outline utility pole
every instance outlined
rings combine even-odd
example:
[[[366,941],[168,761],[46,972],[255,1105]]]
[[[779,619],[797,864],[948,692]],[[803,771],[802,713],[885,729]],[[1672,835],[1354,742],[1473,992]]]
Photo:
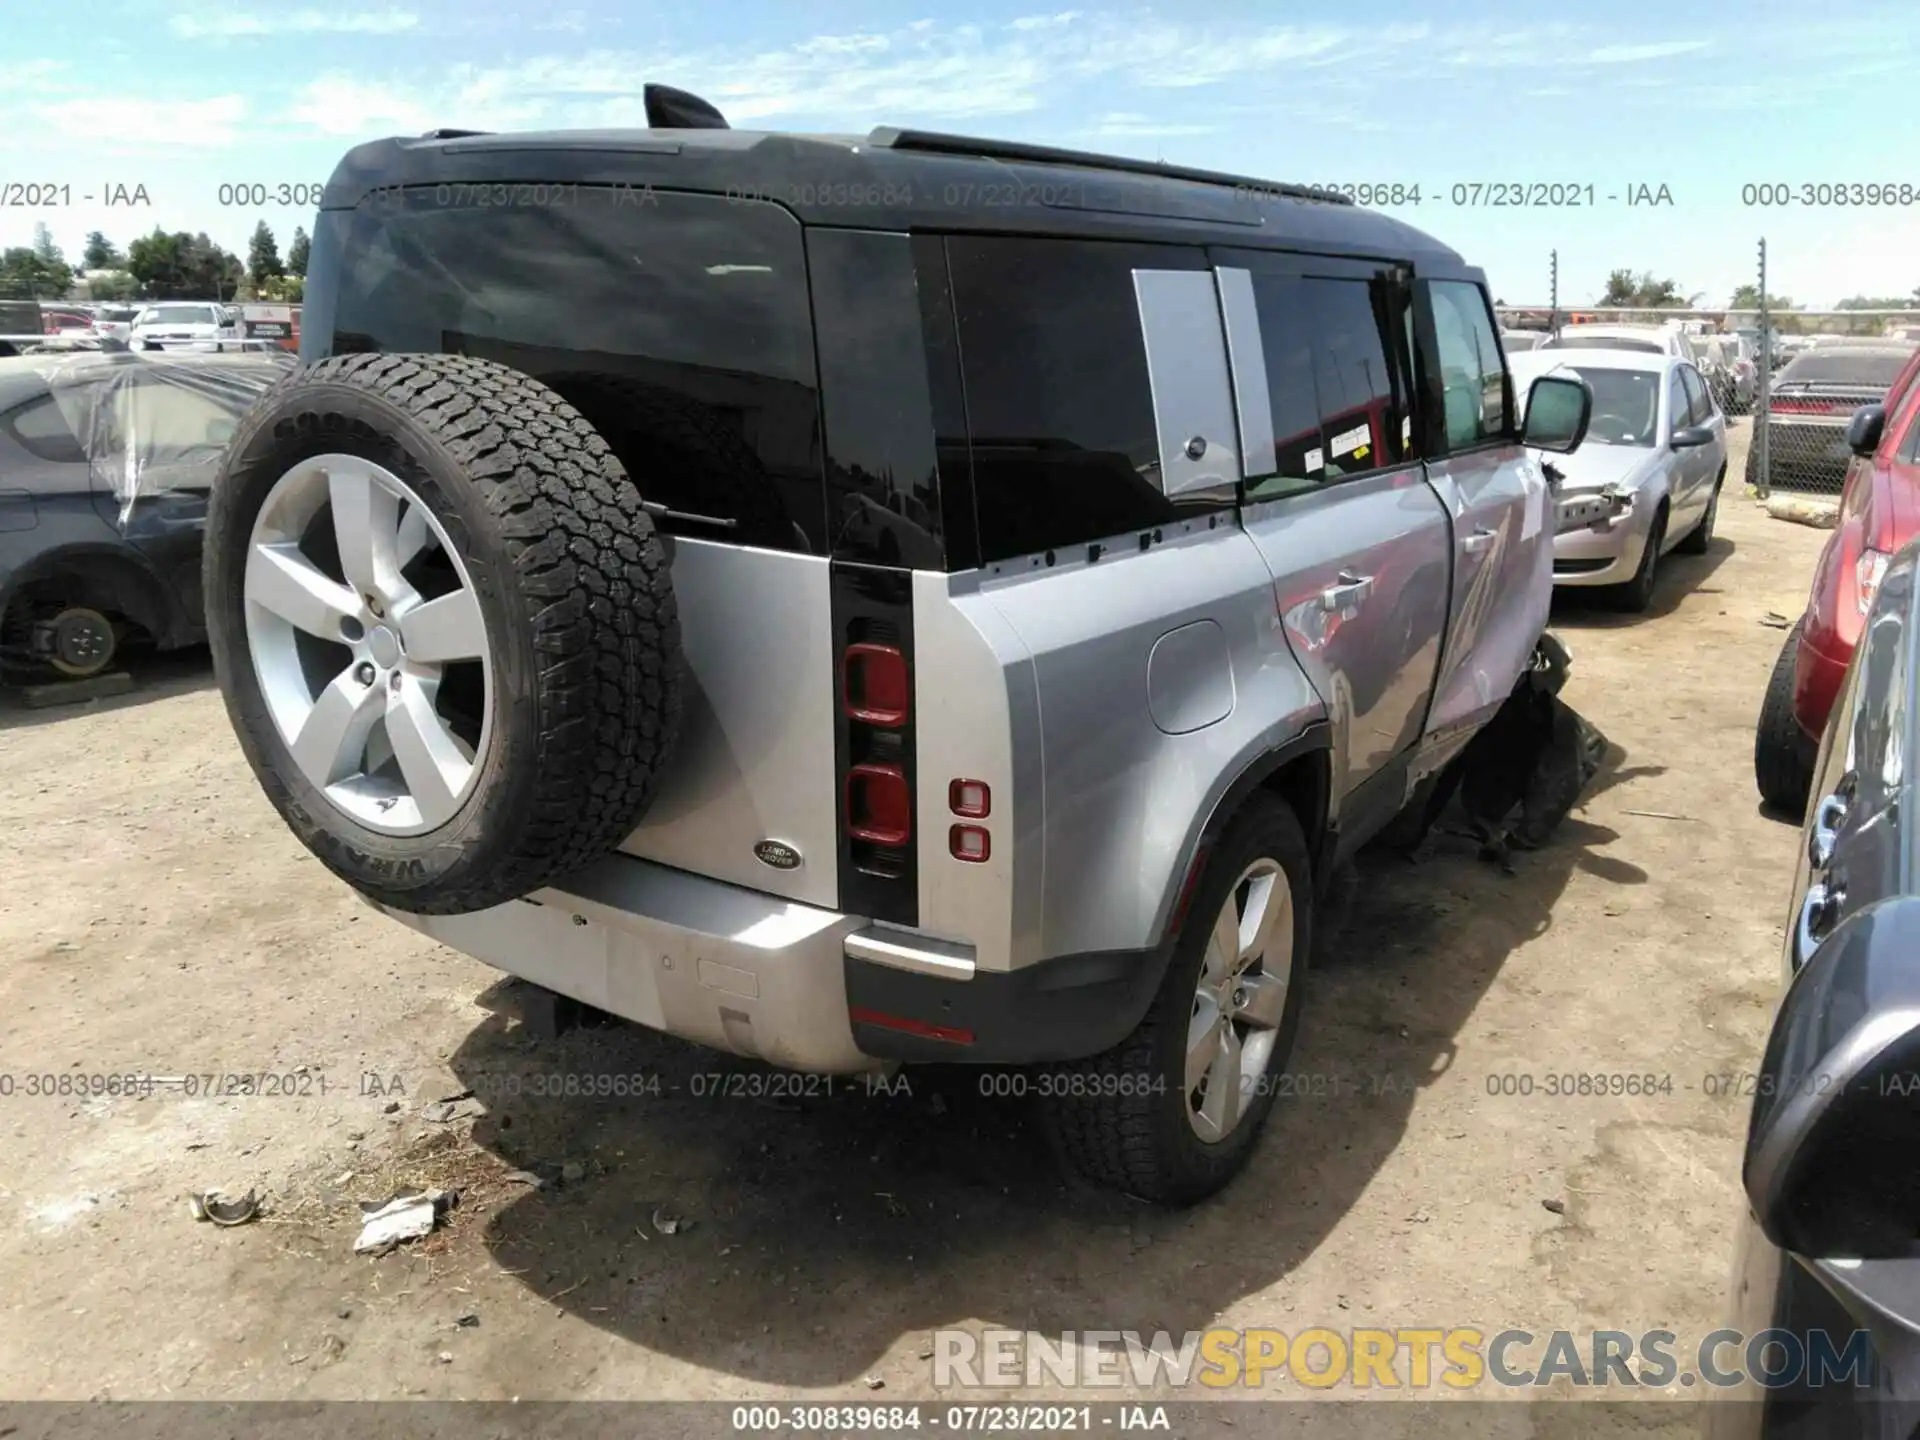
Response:
[[[1773,352],[1767,272],[1767,242],[1763,236],[1758,242],[1759,320],[1758,386],[1754,409],[1754,429],[1749,441],[1756,449],[1755,473],[1757,495],[1763,499],[1770,497],[1770,459],[1769,436],[1770,380]]]
[[[1549,333],[1557,333],[1559,326],[1558,297],[1558,263],[1557,248],[1550,251],[1550,300]]]

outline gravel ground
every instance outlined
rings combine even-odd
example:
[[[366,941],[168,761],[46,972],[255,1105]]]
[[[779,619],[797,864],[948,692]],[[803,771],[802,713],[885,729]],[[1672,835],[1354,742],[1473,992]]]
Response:
[[[1692,1341],[1721,1322],[1746,1104],[1715,1095],[1709,1077],[1753,1068],[1775,998],[1794,830],[1759,813],[1751,776],[1752,724],[1782,634],[1765,617],[1798,614],[1821,537],[1729,494],[1710,555],[1670,560],[1653,613],[1631,619],[1573,602],[1555,608],[1576,660],[1567,698],[1615,742],[1615,759],[1551,846],[1501,870],[1449,837],[1424,862],[1363,858],[1342,931],[1322,945],[1294,1066],[1324,1092],[1282,1103],[1248,1174],[1213,1204],[1166,1214],[1062,1180],[1018,1105],[981,1097],[974,1076],[910,1072],[891,1094],[846,1087],[793,1102],[694,1095],[717,1058],[632,1028],[584,1030],[538,1045],[510,1017],[515,991],[484,967],[367,911],[280,826],[242,764],[202,654],[145,665],[137,695],[66,713],[0,708],[0,1003],[5,1009],[0,1190],[0,1398],[932,1398],[929,1331],[950,1325],[1074,1329],[1452,1325],[1673,1330]],[[432,1238],[379,1259],[352,1254],[356,1205],[405,1184],[458,1186],[462,1201]],[[209,1097],[201,1080],[138,1096],[27,1097],[27,1075],[273,1076],[250,1096]],[[185,1197],[205,1187],[265,1193],[267,1217],[238,1229],[195,1223]],[[1653,1094],[1548,1097],[1548,1075],[1665,1076]],[[628,1096],[551,1098],[528,1094],[549,1071],[633,1076]],[[468,1088],[487,1101],[442,1124],[423,1107]]]

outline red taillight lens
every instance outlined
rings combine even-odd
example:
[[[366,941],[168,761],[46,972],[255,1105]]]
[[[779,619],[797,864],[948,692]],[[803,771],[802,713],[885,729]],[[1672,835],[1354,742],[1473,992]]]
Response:
[[[910,682],[907,664],[901,651],[894,646],[862,642],[848,645],[843,658],[843,705],[848,716],[860,722],[885,728],[896,728],[906,723],[910,710]]]
[[[974,825],[955,825],[950,828],[950,853],[955,859],[971,863],[983,863],[990,858],[991,850],[990,834],[985,827]]]
[[[896,765],[868,763],[854,766],[849,772],[846,784],[846,808],[848,832],[853,838],[881,846],[898,847],[906,844],[912,833],[912,807],[911,792],[903,771]]]
[[[1856,561],[1855,571],[1857,598],[1859,613],[1864,617],[1870,612],[1877,589],[1883,579],[1891,556],[1881,551],[1868,549],[1863,551]]]
[[[986,818],[990,813],[990,790],[985,782],[963,779],[955,779],[949,785],[949,805],[953,814],[970,819]]]

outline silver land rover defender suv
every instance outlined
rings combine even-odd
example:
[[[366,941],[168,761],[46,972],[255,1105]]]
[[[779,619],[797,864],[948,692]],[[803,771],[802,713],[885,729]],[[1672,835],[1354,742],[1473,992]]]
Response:
[[[649,86],[648,130],[504,135],[449,131],[358,146],[335,169],[314,231],[300,369],[243,422],[212,500],[205,583],[217,673],[245,755],[283,818],[321,861],[391,917],[508,972],[646,1026],[786,1068],[845,1073],[917,1061],[1039,1065],[1080,1078],[1048,1087],[1048,1128],[1082,1172],[1152,1200],[1191,1203],[1239,1170],[1269,1113],[1298,1023],[1316,900],[1330,870],[1395,816],[1500,707],[1528,669],[1548,614],[1556,501],[1529,450],[1577,447],[1591,399],[1576,379],[1539,381],[1522,430],[1482,273],[1419,231],[1316,191],[1171,166],[893,128],[849,137],[737,132],[697,97]]]

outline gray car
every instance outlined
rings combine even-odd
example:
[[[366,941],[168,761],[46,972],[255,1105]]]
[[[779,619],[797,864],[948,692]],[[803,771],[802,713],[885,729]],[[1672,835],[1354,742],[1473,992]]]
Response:
[[[829,1075],[924,1061],[1040,1067],[1030,1085],[1064,1154],[1090,1176],[1158,1201],[1189,1202],[1220,1188],[1243,1164],[1286,1078],[1318,902],[1332,868],[1378,831],[1526,684],[1548,614],[1557,504],[1528,449],[1578,446],[1591,396],[1576,380],[1541,381],[1523,436],[1482,272],[1401,222],[1287,186],[1158,164],[897,129],[851,138],[737,133],[698,98],[649,86],[647,132],[384,140],[356,148],[334,172],[315,226],[300,375],[259,404],[236,437],[212,504],[207,576],[214,661],[241,747],[288,825],[328,866],[394,919],[555,992],[732,1054]]]
[[[1703,554],[1711,543],[1719,496],[1727,471],[1726,421],[1702,375],[1685,360],[1646,352],[1597,350],[1542,351],[1514,360],[1514,371],[1522,380],[1544,374],[1576,375],[1595,393],[1591,427],[1579,452],[1558,463],[1566,495],[1613,492],[1630,498],[1631,507],[1616,519],[1560,535],[1555,544],[1554,583],[1565,587],[1608,587],[1624,609],[1644,612],[1653,598],[1661,556],[1674,549]]]

